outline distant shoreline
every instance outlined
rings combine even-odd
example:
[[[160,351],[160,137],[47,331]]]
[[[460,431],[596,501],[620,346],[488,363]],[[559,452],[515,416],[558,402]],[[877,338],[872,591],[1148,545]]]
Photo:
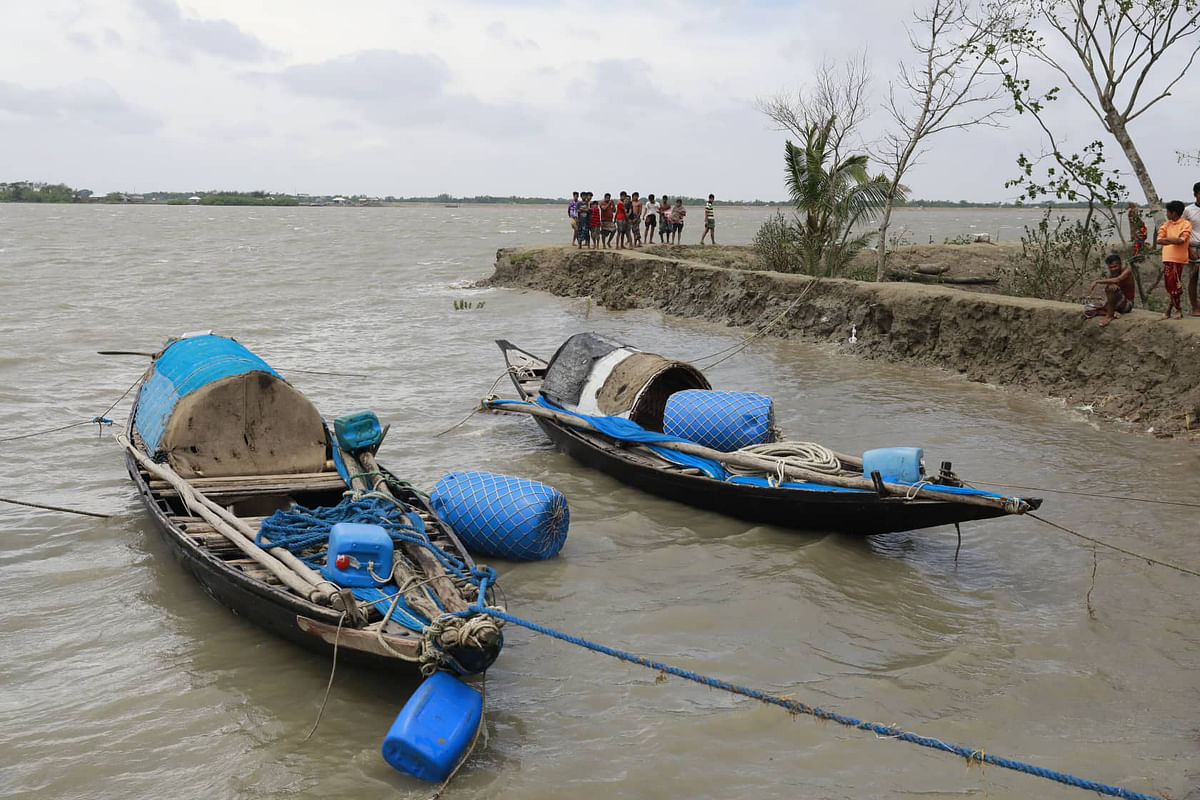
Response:
[[[351,194],[316,195],[304,193],[293,194],[262,191],[209,190],[201,192],[158,191],[145,193],[115,192],[99,195],[87,189],[76,189],[66,185],[23,181],[10,183],[0,182],[0,202],[75,204],[193,205],[264,206],[340,206],[370,207],[418,204],[449,205],[564,205],[570,201],[565,197],[475,195],[459,197],[444,193],[433,196],[374,196]],[[1020,209],[1052,207],[1061,209],[1086,208],[1087,203],[1055,203],[1023,205],[996,201],[982,202],[917,199],[898,204],[896,208],[914,209],[933,208],[957,208]],[[717,200],[714,205],[728,207],[756,207],[789,209],[794,206],[787,200]],[[704,205],[707,196],[670,195],[689,205]]]
[[[92,197],[88,199],[60,200],[14,200],[0,198],[0,204],[43,205],[104,205],[173,206],[272,207],[317,207],[344,208],[430,206],[460,207],[467,206],[507,206],[520,205],[557,207],[568,203],[569,199],[517,198],[500,198],[484,200],[464,199],[446,201],[419,199],[391,199],[345,200],[341,202],[330,200],[276,200],[268,202],[236,201],[182,201],[175,199],[147,198],[122,200]],[[1086,204],[1040,204],[980,203],[922,201],[894,207],[911,211],[957,209],[984,209],[996,211],[1027,211],[1031,209],[1080,210],[1086,208]],[[785,211],[792,210],[793,206],[787,202],[747,201],[715,201],[714,206],[729,208],[761,208]],[[699,206],[705,204],[705,199],[684,197],[684,205]]]

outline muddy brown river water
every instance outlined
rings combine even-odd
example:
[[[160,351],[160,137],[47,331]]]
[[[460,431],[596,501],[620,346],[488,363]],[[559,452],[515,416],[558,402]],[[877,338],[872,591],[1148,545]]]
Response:
[[[331,665],[229,615],[171,561],[129,483],[117,445],[84,423],[107,410],[139,376],[144,359],[96,355],[100,349],[154,350],[170,335],[201,328],[232,335],[266,358],[330,416],[373,407],[392,427],[380,461],[424,489],[445,472],[464,467],[528,476],[559,487],[570,501],[572,527],[565,548],[553,562],[495,565],[510,613],[601,643],[796,700],[1132,790],[1176,798],[1200,798],[1200,579],[1106,551],[1094,558],[1088,545],[1027,517],[965,524],[958,560],[953,527],[859,539],[748,525],[639,493],[558,454],[528,418],[468,414],[502,374],[496,337],[548,355],[571,332],[594,330],[654,352],[693,359],[733,347],[745,332],[646,310],[618,312],[535,292],[468,288],[489,273],[496,248],[567,240],[562,209],[531,206],[247,209],[243,208],[0,205],[0,497],[112,514],[103,520],[0,503],[0,796],[37,798],[425,798],[433,788],[390,770],[378,745],[414,683],[340,666],[319,729],[305,742],[321,704]],[[1067,798],[1088,796],[1080,790],[825,723],[627,664],[511,627],[505,650],[486,678],[488,736],[451,785],[448,798]],[[932,370],[862,361],[830,348],[764,338],[707,373],[716,388],[768,392],[787,435],[852,452],[885,445],[921,445],[932,465],[947,459],[967,479],[1195,503],[1200,460],[1196,447],[1099,425],[1084,412]],[[1191,568],[1200,567],[1195,508],[1047,493],[1043,516],[1071,528]],[[920,242],[1014,219],[952,209],[902,219]],[[718,239],[747,243],[766,210],[724,209]],[[364,373],[349,379],[298,370]],[[124,420],[128,396],[108,416]]]

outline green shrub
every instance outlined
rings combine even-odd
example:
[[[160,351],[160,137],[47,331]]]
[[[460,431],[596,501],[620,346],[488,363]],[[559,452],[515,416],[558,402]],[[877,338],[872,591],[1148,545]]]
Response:
[[[753,240],[753,250],[761,261],[765,269],[781,272],[799,272],[801,265],[799,254],[798,233],[796,226],[787,219],[778,209],[759,229]]]
[[[1055,300],[1062,300],[1089,276],[1101,274],[1099,257],[1102,253],[1106,236],[1100,224],[1094,217],[1072,220],[1062,216],[1052,221],[1051,210],[1047,209],[1035,228],[1025,227],[1021,254],[1013,258],[1007,267],[1000,269],[1001,284],[1008,294]]]

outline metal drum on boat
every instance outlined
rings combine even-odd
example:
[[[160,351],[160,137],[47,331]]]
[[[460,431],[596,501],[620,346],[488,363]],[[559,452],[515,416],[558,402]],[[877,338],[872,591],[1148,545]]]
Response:
[[[668,359],[615,341],[596,333],[580,333],[569,338],[550,360],[541,389],[542,395],[555,404],[574,412],[598,416],[618,416],[630,419],[648,430],[661,431],[667,399],[676,392],[688,389],[711,389],[709,382],[699,370],[686,362]]]

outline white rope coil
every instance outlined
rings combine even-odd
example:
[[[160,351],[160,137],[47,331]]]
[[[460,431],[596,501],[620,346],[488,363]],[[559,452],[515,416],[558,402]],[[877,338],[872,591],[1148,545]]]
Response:
[[[748,453],[772,459],[776,465],[776,472],[771,478],[778,483],[785,482],[787,469],[792,468],[833,475],[842,471],[841,463],[833,451],[822,445],[811,442],[794,442],[788,441],[751,445],[741,448],[738,452]],[[761,475],[764,471],[726,465],[728,471],[733,474],[744,475]]]

